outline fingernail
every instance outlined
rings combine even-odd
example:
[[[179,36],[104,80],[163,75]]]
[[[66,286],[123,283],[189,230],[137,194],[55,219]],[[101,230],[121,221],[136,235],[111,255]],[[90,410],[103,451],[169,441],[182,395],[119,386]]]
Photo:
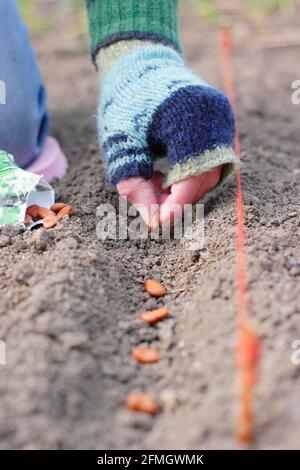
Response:
[[[154,231],[159,227],[159,207],[154,213],[150,219],[149,223],[148,224],[148,230],[149,232]]]

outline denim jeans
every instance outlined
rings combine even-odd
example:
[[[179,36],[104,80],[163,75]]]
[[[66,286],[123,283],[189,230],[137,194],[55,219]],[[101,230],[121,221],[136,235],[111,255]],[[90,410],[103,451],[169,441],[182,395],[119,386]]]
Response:
[[[11,153],[14,157],[17,164],[24,169],[37,158],[40,153],[48,133],[49,121],[46,100],[46,91],[36,61],[35,55],[29,41],[27,29],[19,14],[15,0],[0,0],[0,149]]]

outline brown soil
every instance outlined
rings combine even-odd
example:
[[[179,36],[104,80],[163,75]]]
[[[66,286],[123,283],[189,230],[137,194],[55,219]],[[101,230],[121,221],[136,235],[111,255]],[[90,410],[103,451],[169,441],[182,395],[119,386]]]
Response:
[[[22,233],[13,229],[2,229],[0,233],[1,297],[0,337],[7,344],[7,364],[1,367],[0,448],[104,449],[159,448],[238,448],[232,433],[237,407],[233,350],[235,338],[235,231],[236,217],[234,180],[216,194],[206,205],[205,231],[206,247],[197,259],[175,241],[122,241],[101,243],[96,236],[96,207],[105,201],[117,205],[117,196],[103,188],[104,169],[99,160],[95,129],[95,111],[97,99],[97,77],[86,54],[46,50],[41,41],[36,40],[40,61],[48,87],[54,135],[59,139],[69,159],[70,165],[67,177],[54,185],[58,198],[71,204],[78,214],[49,232],[42,229]],[[296,70],[299,59],[299,46],[270,47],[248,30],[236,50],[236,78],[243,159],[242,172],[246,213],[248,274],[252,301],[252,313],[263,340],[263,354],[261,378],[257,391],[256,409],[257,413],[255,448],[299,448],[300,409],[299,404],[300,366],[292,363],[292,342],[300,338],[299,178],[300,174],[299,143],[300,107],[291,103],[291,83],[298,78]],[[222,87],[216,32],[211,28],[201,30],[187,17],[184,38],[187,58],[192,67],[210,82]],[[124,405],[127,393],[135,390],[146,391],[158,397],[161,412],[155,417],[127,412]],[[136,318],[139,313],[165,303],[170,307],[171,317],[151,328]],[[131,349],[140,344],[161,350],[162,360],[157,364],[141,365],[131,359]],[[157,275],[172,293],[160,301],[151,299],[143,290],[143,279]]]

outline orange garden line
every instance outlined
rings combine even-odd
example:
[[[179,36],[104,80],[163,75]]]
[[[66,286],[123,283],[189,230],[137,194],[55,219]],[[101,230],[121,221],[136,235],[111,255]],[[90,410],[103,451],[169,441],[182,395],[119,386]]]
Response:
[[[253,389],[257,380],[258,366],[260,355],[260,341],[256,333],[251,326],[250,321],[248,288],[246,270],[244,215],[243,193],[242,188],[240,169],[238,168],[236,172],[237,184],[236,203],[237,217],[237,231],[236,235],[237,255],[236,283],[237,295],[237,321],[236,325],[237,333],[237,346],[236,350],[237,358],[237,372],[240,389],[240,414],[237,422],[236,431],[236,436],[238,440],[244,443],[250,443],[253,438],[253,428],[254,424],[253,407]],[[228,27],[222,27],[220,31],[220,48],[224,80],[225,92],[231,103],[235,114],[237,114],[237,109],[234,86],[233,59],[234,52],[231,33]],[[238,127],[237,126],[235,137],[235,152],[240,159],[241,151]]]

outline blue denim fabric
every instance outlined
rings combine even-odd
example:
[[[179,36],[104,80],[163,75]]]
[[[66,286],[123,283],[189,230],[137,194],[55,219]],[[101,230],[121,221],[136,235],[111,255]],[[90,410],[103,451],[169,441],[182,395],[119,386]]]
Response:
[[[35,55],[29,41],[27,29],[19,14],[15,0],[0,0],[0,149],[11,153],[20,167],[25,168],[38,157],[48,134],[49,122],[46,100],[46,91],[36,61]]]

